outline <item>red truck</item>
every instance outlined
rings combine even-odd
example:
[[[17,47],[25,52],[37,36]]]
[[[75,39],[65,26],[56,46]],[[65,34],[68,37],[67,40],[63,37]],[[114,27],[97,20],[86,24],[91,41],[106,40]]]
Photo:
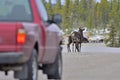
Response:
[[[49,20],[48,17],[47,12],[41,0],[1,0],[0,3],[0,71],[4,71],[7,76],[9,70],[15,71],[14,72],[14,78],[18,78],[20,80],[38,80],[38,70],[41,69],[45,75],[46,74],[47,74],[47,78],[50,79],[61,80],[62,74],[62,57],[61,50],[62,50],[60,45],[61,41],[61,37],[58,31],[49,29],[48,26],[49,28],[48,24],[51,25],[55,24],[54,25],[54,26],[61,22],[61,16],[56,14],[57,15],[54,15],[52,20]]]

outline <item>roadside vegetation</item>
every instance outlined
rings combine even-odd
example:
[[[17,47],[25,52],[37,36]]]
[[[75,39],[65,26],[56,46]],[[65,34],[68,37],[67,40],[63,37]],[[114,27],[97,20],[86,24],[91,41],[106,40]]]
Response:
[[[99,2],[94,1],[96,0],[65,0],[65,3],[61,4],[61,0],[55,0],[57,1],[56,4],[51,4],[51,1],[53,0],[49,0],[49,2],[47,2],[44,0],[43,0],[46,7],[48,11],[49,16],[51,19],[53,15],[57,13],[61,14],[63,18],[61,26],[62,26],[63,31],[67,34],[71,32],[73,30],[78,28],[82,26],[82,27],[86,27],[88,30],[89,31],[95,34],[97,33],[93,32],[94,28],[95,30],[99,30],[104,29],[102,30],[109,29],[110,31],[110,32],[107,36],[104,41],[105,42],[107,46],[114,47],[120,47],[120,15],[120,0],[102,0]],[[105,35],[106,37],[105,31],[103,31],[103,35]]]

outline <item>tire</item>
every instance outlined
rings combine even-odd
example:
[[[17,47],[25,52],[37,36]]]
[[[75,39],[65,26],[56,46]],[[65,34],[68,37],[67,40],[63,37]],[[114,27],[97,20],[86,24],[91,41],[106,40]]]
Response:
[[[27,69],[26,74],[28,74],[28,75],[27,79],[19,79],[22,80],[38,80],[38,65],[37,58],[37,54],[36,50],[33,50],[32,55],[26,66],[27,66],[28,70]]]
[[[51,74],[47,74],[48,79],[61,80],[62,76],[62,58],[61,49],[59,49],[58,54],[57,54],[55,62],[52,64],[48,65],[49,73]]]

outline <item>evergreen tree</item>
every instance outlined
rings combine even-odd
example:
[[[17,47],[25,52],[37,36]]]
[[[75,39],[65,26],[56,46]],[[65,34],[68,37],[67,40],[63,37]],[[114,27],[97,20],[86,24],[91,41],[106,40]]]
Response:
[[[94,4],[95,4],[94,0],[87,0],[88,7],[87,5],[88,9],[87,10],[87,19],[86,23],[89,29],[92,29],[94,26]]]
[[[114,47],[120,47],[120,29],[119,31],[120,25],[120,14],[118,13],[120,13],[119,9],[119,5],[118,2],[119,4],[118,0],[111,0],[110,5],[109,19],[109,23],[110,25],[112,20],[112,26],[110,26],[111,31],[109,35],[109,39],[108,37],[107,42],[111,43],[109,45],[109,46]]]
[[[46,3],[46,6],[45,4],[48,14],[49,18],[51,19],[54,14],[53,11],[54,11],[53,8],[51,1],[51,0],[48,1],[50,2]]]
[[[54,9],[54,14],[59,13],[61,13],[61,0],[57,0],[57,2],[53,9]]]
[[[79,9],[78,9],[80,17],[81,23],[81,24],[85,25],[87,23],[85,23],[87,19],[87,13],[88,7],[87,9],[87,4],[86,0],[80,0],[79,5]]]
[[[64,7],[63,8],[63,13],[64,11],[63,16],[63,21],[64,29],[69,29],[71,31],[72,30],[72,26],[70,24],[71,20],[70,22],[72,16],[71,15],[71,11],[73,10],[71,10],[73,6],[72,7],[72,2],[71,1],[73,0],[66,0],[65,3]]]
[[[79,7],[79,0],[76,0],[73,2],[73,6],[71,12],[72,10],[71,14],[72,12],[73,20],[73,27],[75,28],[79,28],[80,26],[80,22],[79,18],[80,20]]]
[[[102,25],[100,27],[105,29],[107,24],[108,24],[108,19],[109,17],[108,16],[110,9],[108,0],[101,0],[101,4],[100,2],[99,7],[100,12],[99,10],[100,16],[99,14],[100,20],[99,19],[100,23],[99,25]]]

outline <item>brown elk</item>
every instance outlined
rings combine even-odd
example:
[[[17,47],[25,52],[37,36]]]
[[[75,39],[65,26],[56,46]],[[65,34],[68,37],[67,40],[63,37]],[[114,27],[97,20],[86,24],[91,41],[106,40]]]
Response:
[[[68,36],[68,42],[67,46],[68,52],[71,52],[70,46],[72,43],[72,51],[76,51],[76,49],[79,53],[81,50],[81,44],[84,37],[83,38],[83,33],[84,29],[79,28],[79,30],[78,31],[74,31],[71,35]],[[74,47],[75,45],[75,49]]]

